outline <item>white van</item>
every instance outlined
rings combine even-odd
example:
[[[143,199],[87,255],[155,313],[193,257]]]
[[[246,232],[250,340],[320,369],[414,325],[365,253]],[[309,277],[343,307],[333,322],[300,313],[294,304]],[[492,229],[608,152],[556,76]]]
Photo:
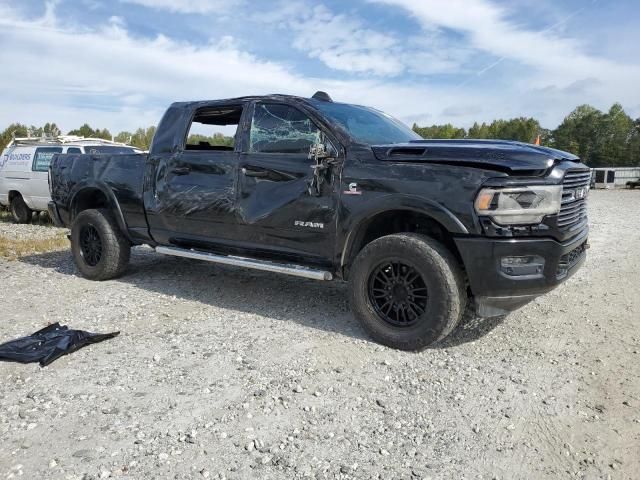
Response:
[[[59,153],[121,154],[140,153],[138,149],[127,145],[100,139],[96,139],[73,136],[61,136],[50,138],[14,138],[0,155],[0,205],[9,206],[13,217],[17,223],[29,223],[34,211],[46,211],[50,198],[48,182],[48,168],[54,154]]]

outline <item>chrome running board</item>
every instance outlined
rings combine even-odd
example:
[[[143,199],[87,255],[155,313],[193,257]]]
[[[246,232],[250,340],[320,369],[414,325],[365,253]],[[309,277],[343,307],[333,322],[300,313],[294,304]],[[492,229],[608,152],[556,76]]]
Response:
[[[158,246],[155,251],[162,254],[195,259],[221,264],[237,266],[270,272],[281,273],[311,279],[328,281],[333,279],[332,273],[327,271],[317,270],[304,266],[292,264],[281,264],[268,261],[235,256],[228,256],[182,248]]]

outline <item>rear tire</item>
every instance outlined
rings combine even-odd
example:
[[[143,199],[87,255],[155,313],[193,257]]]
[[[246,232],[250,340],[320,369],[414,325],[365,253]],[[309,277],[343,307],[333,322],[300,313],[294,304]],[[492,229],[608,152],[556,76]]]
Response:
[[[10,208],[14,221],[19,224],[26,224],[31,222],[33,214],[33,211],[28,207],[24,201],[23,197],[19,193],[12,198],[10,204]]]
[[[75,218],[71,231],[71,247],[75,264],[85,278],[98,281],[112,279],[122,274],[125,270],[129,261],[131,245],[121,231],[111,212],[105,209],[91,209],[83,211]]]
[[[467,303],[466,292],[463,274],[457,261],[448,249],[438,242],[426,236],[410,233],[403,233],[381,237],[366,245],[354,261],[349,280],[351,308],[364,329],[373,339],[387,346],[403,350],[420,350],[446,337],[461,320]]]

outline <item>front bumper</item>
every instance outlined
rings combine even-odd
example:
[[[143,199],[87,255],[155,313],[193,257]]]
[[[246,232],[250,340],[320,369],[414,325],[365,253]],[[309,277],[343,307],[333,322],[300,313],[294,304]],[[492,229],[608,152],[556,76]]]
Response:
[[[48,213],[53,222],[56,227],[63,227],[65,226],[60,216],[56,203],[52,201],[48,202]]]
[[[519,308],[539,296],[548,292],[573,275],[585,261],[587,248],[588,228],[584,228],[576,237],[564,243],[548,238],[515,238],[503,239],[484,237],[456,238],[455,242],[462,257],[476,305],[478,315],[485,317],[502,315]],[[544,259],[544,265],[534,272],[529,271],[522,275],[509,274],[502,262],[506,257],[536,256]]]

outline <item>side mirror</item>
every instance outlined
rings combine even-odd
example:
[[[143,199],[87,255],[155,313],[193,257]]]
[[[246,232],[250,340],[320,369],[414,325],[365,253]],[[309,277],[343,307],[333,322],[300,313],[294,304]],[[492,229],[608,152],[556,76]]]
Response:
[[[329,180],[333,177],[333,168],[337,163],[338,152],[328,139],[321,136],[318,142],[311,145],[308,158],[313,161],[312,170],[313,168],[313,176],[308,185],[308,191],[311,196],[321,196],[322,184]]]
[[[335,157],[335,153],[331,152],[332,148],[324,143],[318,143],[311,145],[309,152],[309,159],[313,160],[320,161],[324,159]]]
[[[316,162],[320,162],[322,160],[330,158],[336,158],[338,155],[338,151],[328,139],[322,134],[321,134],[317,142],[311,145],[308,158],[312,160],[316,160]]]

